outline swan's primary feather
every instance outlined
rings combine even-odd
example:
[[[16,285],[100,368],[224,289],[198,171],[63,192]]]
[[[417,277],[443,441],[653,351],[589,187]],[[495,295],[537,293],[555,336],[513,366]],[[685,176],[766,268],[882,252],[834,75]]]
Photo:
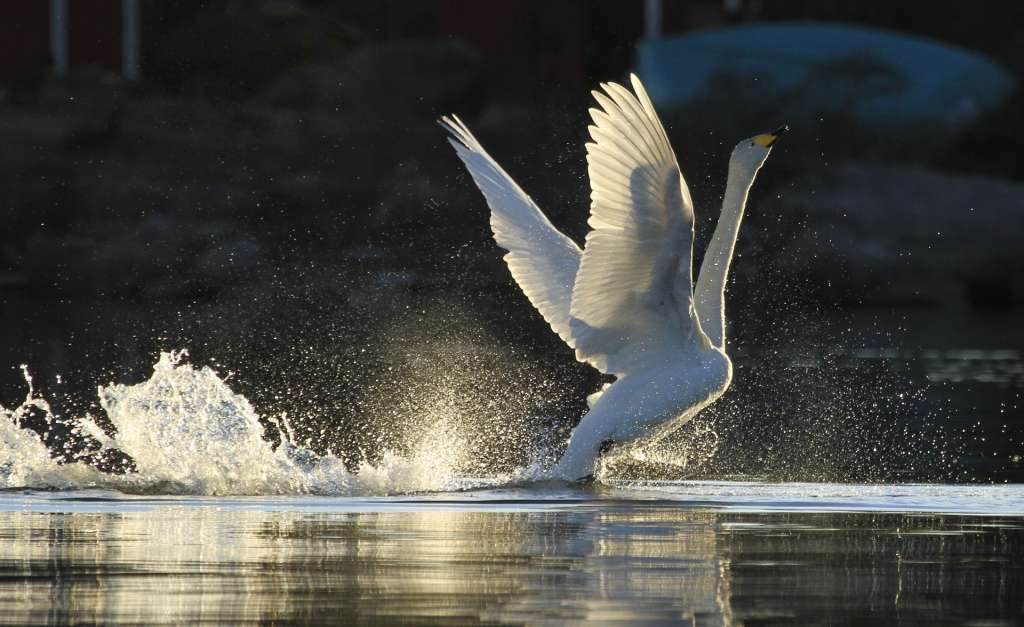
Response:
[[[631,77],[636,96],[617,84],[603,84],[605,94],[593,92],[603,110],[591,109],[594,125],[589,128],[594,141],[587,144],[587,159],[592,191],[590,231],[573,288],[569,324],[578,359],[594,364],[605,373],[622,374],[643,361],[644,354],[664,348],[682,348],[698,341],[708,346],[693,307],[691,262],[694,220],[692,202],[664,130],[639,80]]]
[[[581,250],[572,240],[557,230],[532,200],[489,155],[459,118],[445,116],[441,122],[453,135],[449,140],[485,197],[491,211],[490,223],[496,243],[509,252],[504,257],[515,280],[530,301],[559,336],[571,347],[575,347],[569,323],[572,288],[580,262]]]

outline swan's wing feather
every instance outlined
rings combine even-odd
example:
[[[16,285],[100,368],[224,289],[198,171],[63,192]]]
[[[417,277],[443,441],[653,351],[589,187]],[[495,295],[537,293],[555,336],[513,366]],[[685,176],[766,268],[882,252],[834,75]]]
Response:
[[[593,230],[589,233],[572,293],[570,327],[578,358],[612,374],[622,374],[638,363],[644,353],[671,347],[680,348],[703,337],[693,306],[691,261],[694,219],[690,197],[664,130],[640,82],[632,76],[636,96],[617,84],[603,84],[605,93],[593,92],[602,109],[592,109],[591,143],[587,144],[588,169],[592,187],[590,225]]]
[[[508,252],[504,258],[515,280],[530,301],[554,330],[569,346],[574,348],[569,323],[572,288],[579,265],[582,252],[576,243],[556,229],[533,201],[484,149],[461,120],[457,116],[445,117],[440,122],[452,135],[449,140],[484,196],[491,211],[490,223],[496,243]]]

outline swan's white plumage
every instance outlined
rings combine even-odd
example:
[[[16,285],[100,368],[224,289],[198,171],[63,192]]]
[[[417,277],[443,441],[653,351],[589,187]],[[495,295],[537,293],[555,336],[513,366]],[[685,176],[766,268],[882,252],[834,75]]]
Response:
[[[449,140],[485,197],[491,212],[490,223],[494,237],[499,246],[508,251],[504,258],[515,280],[529,300],[559,336],[571,347],[575,346],[569,322],[572,288],[580,262],[581,250],[572,240],[557,230],[532,200],[490,156],[457,116],[442,117],[442,124],[454,135]]]
[[[634,77],[633,84],[637,97],[615,83],[602,85],[607,95],[594,91],[593,95],[604,110],[590,109],[594,124],[589,129],[594,142],[586,144],[591,191],[590,231],[572,293],[570,327],[578,359],[596,364],[603,371],[620,375],[630,370],[652,350],[674,339],[689,342],[700,341],[701,333],[692,300],[691,261],[694,216],[690,197],[664,130],[641,84]]]
[[[603,84],[604,92],[593,92],[601,109],[592,109],[591,143],[587,143],[587,160],[592,189],[588,234],[584,251],[555,228],[536,205],[496,163],[457,117],[441,119],[453,136],[450,140],[491,208],[491,225],[497,244],[509,251],[505,258],[516,282],[560,337],[576,351],[576,357],[618,378],[587,398],[590,409],[573,432],[566,451],[552,473],[572,480],[593,473],[595,461],[606,442],[629,443],[666,434],[719,397],[731,383],[732,367],[724,346],[724,293],[731,259],[749,188],[779,131],[742,142],[733,150],[723,211],[701,272],[695,306],[691,258],[694,235],[693,204],[664,129],[640,81],[632,75],[633,94],[619,84]],[[701,328],[707,323],[711,337]]]

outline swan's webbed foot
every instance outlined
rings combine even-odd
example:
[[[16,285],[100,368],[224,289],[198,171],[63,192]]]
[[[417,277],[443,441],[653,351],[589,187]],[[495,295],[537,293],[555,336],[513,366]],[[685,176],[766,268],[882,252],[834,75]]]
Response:
[[[614,440],[609,439],[602,441],[598,448],[598,457],[604,455],[613,450],[616,444]],[[595,481],[595,474],[592,472],[584,476],[578,478],[573,481],[573,483],[583,486],[592,485]]]

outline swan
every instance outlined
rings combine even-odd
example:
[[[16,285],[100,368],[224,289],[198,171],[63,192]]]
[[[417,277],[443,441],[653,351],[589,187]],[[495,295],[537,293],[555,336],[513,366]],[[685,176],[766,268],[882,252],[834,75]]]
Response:
[[[597,459],[607,451],[662,437],[720,397],[730,385],[734,369],[726,352],[724,291],[749,188],[777,139],[787,127],[742,141],[732,150],[721,214],[694,289],[692,280],[693,202],[664,129],[639,78],[630,75],[633,93],[618,83],[604,83],[592,94],[600,108],[591,108],[590,142],[586,146],[592,201],[584,249],[554,227],[541,210],[487,152],[457,115],[445,116],[438,122],[451,133],[448,139],[490,206],[490,226],[515,281],[550,326],[574,351],[577,359],[616,379],[588,398],[589,409],[572,433],[563,456],[551,471],[553,478],[576,481],[592,477]]]

